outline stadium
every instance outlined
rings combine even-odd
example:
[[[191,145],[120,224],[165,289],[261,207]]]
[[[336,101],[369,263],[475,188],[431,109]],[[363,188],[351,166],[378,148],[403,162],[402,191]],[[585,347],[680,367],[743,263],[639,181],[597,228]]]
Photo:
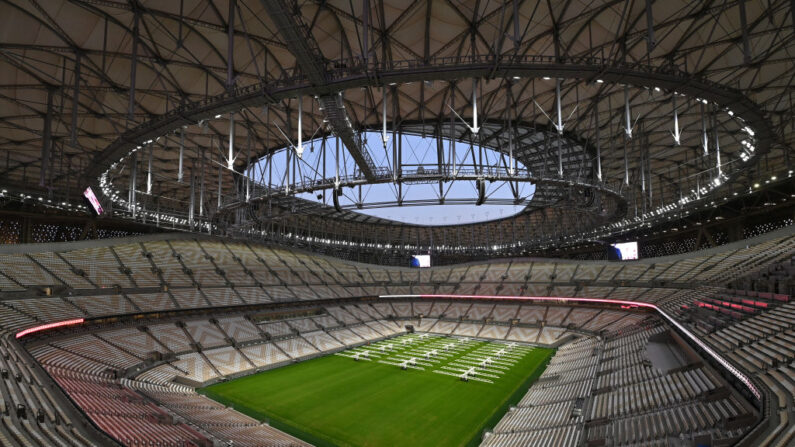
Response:
[[[0,446],[250,447],[269,446],[431,447],[795,446],[795,130],[795,2],[786,0],[167,0],[5,0],[0,9]]]

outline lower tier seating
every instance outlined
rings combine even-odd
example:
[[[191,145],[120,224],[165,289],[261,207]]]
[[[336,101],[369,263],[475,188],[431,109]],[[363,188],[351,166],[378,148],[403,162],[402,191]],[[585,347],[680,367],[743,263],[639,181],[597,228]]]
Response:
[[[686,367],[667,370],[657,369],[645,355],[649,338],[665,331],[666,327],[658,322],[647,322],[643,324],[626,328],[603,337],[580,338],[559,348],[544,372],[523,397],[484,438],[482,446],[492,447],[503,446],[509,447],[530,445],[573,446],[581,442],[596,446],[643,445],[667,446],[669,437],[674,436],[681,440],[707,440],[728,443],[740,437],[757,420],[753,408],[736,393],[731,391],[722,379],[702,363],[692,363]]]
[[[27,349],[95,425],[123,444],[132,446],[153,445],[210,445],[215,442],[234,441],[234,445],[257,446],[266,440],[269,445],[303,445],[300,441],[195,394],[194,387],[352,347],[403,332],[411,324],[419,331],[507,340],[537,344],[562,344],[541,377],[483,440],[484,446],[567,445],[593,441],[613,445],[657,442],[678,430],[690,437],[705,435],[718,439],[731,439],[742,434],[745,426],[727,427],[722,421],[749,417],[749,406],[729,392],[718,377],[701,364],[671,373],[650,368],[643,349],[650,338],[668,329],[647,314],[550,306],[455,303],[441,301],[401,301],[338,306],[299,316],[286,313],[287,318],[259,320],[255,315],[227,314],[185,318],[169,315],[160,320],[121,323],[87,333],[74,331],[32,342]],[[490,320],[496,315],[536,318],[532,323]],[[46,429],[59,437],[59,424],[47,425],[49,417],[45,416]],[[14,424],[10,425],[25,437],[25,426],[39,421]],[[437,318],[417,318],[416,313],[437,313]],[[631,427],[640,430],[636,436],[624,434]],[[453,304],[458,320],[447,317]],[[34,434],[41,436],[44,430],[31,425]],[[562,327],[548,325],[548,320],[558,322]],[[480,321],[467,319],[474,315],[484,319]],[[10,428],[7,435],[16,436]]]
[[[788,446],[795,441],[795,427],[792,423],[792,415],[795,410],[795,348],[795,303],[787,301],[789,296],[743,292],[743,295],[751,296],[755,299],[777,299],[785,303],[774,306],[750,318],[734,322],[718,330],[706,333],[705,340],[730,361],[758,379],[768,387],[773,395],[775,409],[779,421],[768,436],[759,441],[759,446]]]

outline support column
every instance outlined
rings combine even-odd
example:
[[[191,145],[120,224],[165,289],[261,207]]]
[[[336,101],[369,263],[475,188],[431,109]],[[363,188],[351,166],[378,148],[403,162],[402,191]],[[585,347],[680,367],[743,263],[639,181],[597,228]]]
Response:
[[[701,117],[702,137],[703,156],[708,156],[708,140],[707,129],[706,114],[703,102],[700,106]]]
[[[562,114],[561,95],[560,86],[561,82],[560,79],[556,79],[555,89],[556,101],[557,124],[556,124],[558,135],[557,147],[558,151],[558,176],[563,178],[563,172],[562,149],[561,138],[563,131]]]
[[[137,151],[133,153],[131,159],[131,170],[129,182],[129,209],[132,214],[133,219],[135,219],[137,206],[136,205],[136,194],[137,172]]]
[[[718,132],[718,117],[717,113],[713,113],[714,120],[713,127],[713,137],[715,141],[716,165],[716,185],[717,187],[722,180],[721,177],[722,175],[721,160],[719,139]]]
[[[148,156],[147,177],[147,194],[151,194],[152,190],[153,178],[153,171],[152,173],[153,165],[153,159],[154,143],[150,143],[148,146],[149,150]]]
[[[651,53],[656,45],[654,30],[654,23],[652,10],[652,6],[653,0],[646,0],[646,7],[647,29],[647,52],[650,58],[651,57]]]
[[[46,182],[46,177],[49,166],[49,161],[52,143],[51,133],[52,131],[52,115],[53,89],[48,87],[47,92],[47,109],[44,121],[43,132],[41,156],[41,165],[39,186],[44,187]],[[11,151],[7,151],[7,160],[10,152]],[[9,162],[7,161],[6,166],[7,171]]]
[[[596,144],[596,151],[597,173],[597,177],[598,181],[602,181],[601,151],[600,138],[599,112],[598,107],[599,99],[597,95],[596,102],[594,109],[595,113]]]
[[[745,4],[745,0],[739,0],[738,3],[740,19],[740,24],[742,32],[742,38],[744,61],[745,64],[751,64],[751,54],[748,30],[746,11]]]
[[[219,164],[218,169],[218,183],[217,188],[218,186],[217,195],[217,210],[221,209],[222,203],[222,176],[223,170],[221,166]],[[234,174],[232,177],[234,183]]]
[[[76,53],[74,77],[73,107],[71,121],[71,144],[73,147],[77,147],[77,135],[78,119],[79,97],[80,86],[81,68],[81,54],[78,50]]]
[[[234,69],[234,23],[236,0],[229,0],[228,32],[227,69],[227,89],[232,90],[235,84]]]
[[[200,158],[199,187],[199,217],[204,217],[204,203],[205,169],[205,151],[203,147],[200,152]],[[219,139],[219,146],[220,144],[220,136]]]
[[[128,117],[130,121],[134,120],[135,93],[137,60],[137,52],[139,36],[139,15],[137,11],[134,11],[133,37],[131,56],[130,89],[129,94]]]
[[[190,196],[188,216],[188,223],[190,228],[192,229],[194,224],[195,200],[195,191],[196,177],[193,168],[195,166],[195,162],[192,163],[192,167],[190,175]]]
[[[297,140],[296,153],[299,158],[302,156],[303,150],[302,124],[303,106],[303,96],[299,94],[298,99],[298,117]]]
[[[183,169],[184,163],[184,134],[185,128],[183,125],[180,129],[179,157],[178,174],[178,182],[183,182],[184,173]]]
[[[235,156],[234,152],[235,132],[234,112],[230,112],[229,119],[229,131],[228,154],[227,162],[228,166],[228,169],[233,170],[234,166],[234,162]]]

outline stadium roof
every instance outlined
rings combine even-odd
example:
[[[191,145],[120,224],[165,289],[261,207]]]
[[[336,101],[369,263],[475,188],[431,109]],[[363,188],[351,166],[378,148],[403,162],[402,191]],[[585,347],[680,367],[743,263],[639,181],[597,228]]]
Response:
[[[317,241],[346,239],[366,231],[370,240],[391,243],[493,245],[496,234],[520,231],[519,239],[533,244],[594,239],[659,218],[678,219],[691,202],[703,205],[771,179],[791,175],[794,12],[790,1],[486,1],[190,1],[10,1],[0,4],[0,145],[7,154],[0,164],[6,189],[63,203],[87,185],[97,185],[106,208],[115,191],[136,190],[131,210],[129,193],[119,193],[114,206],[132,218],[159,213],[188,221],[194,226],[243,234],[294,233],[311,228]],[[378,182],[406,185],[423,182],[444,184],[454,178],[470,181],[525,181],[537,184],[536,194],[524,214],[462,229],[428,230],[294,198],[294,191],[340,191],[340,186],[361,187]],[[348,161],[341,176],[282,172],[285,180],[254,186],[256,160],[290,146],[300,155],[299,137],[333,151],[331,141],[339,141]],[[440,142],[431,158],[437,170],[397,153],[401,133],[435,138]],[[507,157],[502,166],[481,164],[474,155],[452,154],[443,142],[449,139],[495,148]],[[391,137],[388,143],[360,139],[367,129]],[[513,157],[528,168],[518,176],[508,168]]]

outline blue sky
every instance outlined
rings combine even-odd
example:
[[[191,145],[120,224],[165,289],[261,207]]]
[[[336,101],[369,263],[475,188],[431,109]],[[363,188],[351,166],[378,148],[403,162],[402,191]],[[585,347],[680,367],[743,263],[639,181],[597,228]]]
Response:
[[[521,211],[535,190],[535,185],[519,182],[519,197],[526,199],[519,205],[494,203],[496,199],[513,199],[514,195],[509,184],[503,181],[488,183],[486,190],[487,200],[483,205],[465,204],[450,204],[455,199],[474,199],[477,195],[475,181],[460,181],[443,182],[442,195],[448,203],[440,205],[373,207],[355,210],[361,213],[413,224],[428,225],[446,225],[470,223],[507,217]],[[332,137],[326,141],[325,163],[320,140],[303,142],[304,152],[299,160],[291,152],[290,180],[297,174],[297,179],[316,180],[324,177],[323,166],[325,165],[325,178],[334,178],[336,169],[336,140]],[[438,169],[436,139],[404,134],[402,144],[404,169],[414,171],[420,166],[426,169]],[[370,206],[378,202],[397,202],[398,190],[394,183],[368,185],[352,188],[344,188],[340,203],[343,207],[354,205],[360,200]],[[283,150],[274,154],[270,170],[263,158],[258,165],[254,178],[266,181],[270,178],[272,186],[281,186],[286,174],[287,152]],[[393,141],[389,141],[384,148],[380,133],[369,132],[364,135],[367,149],[376,165],[392,167],[393,163]],[[428,200],[438,203],[440,197],[439,183],[431,184],[404,184],[402,194],[404,202],[414,200]],[[455,157],[459,167],[472,163],[473,153],[480,157],[477,145],[470,149],[469,143],[456,142]],[[484,147],[483,152],[484,165],[505,169],[505,163],[510,163],[497,152]],[[344,146],[340,143],[340,177],[354,173],[355,164]],[[322,192],[300,193],[299,197],[332,205],[332,191],[327,189],[324,201]],[[444,141],[444,156],[447,161],[453,157],[449,141]],[[522,168],[521,164],[515,162],[517,168]]]

